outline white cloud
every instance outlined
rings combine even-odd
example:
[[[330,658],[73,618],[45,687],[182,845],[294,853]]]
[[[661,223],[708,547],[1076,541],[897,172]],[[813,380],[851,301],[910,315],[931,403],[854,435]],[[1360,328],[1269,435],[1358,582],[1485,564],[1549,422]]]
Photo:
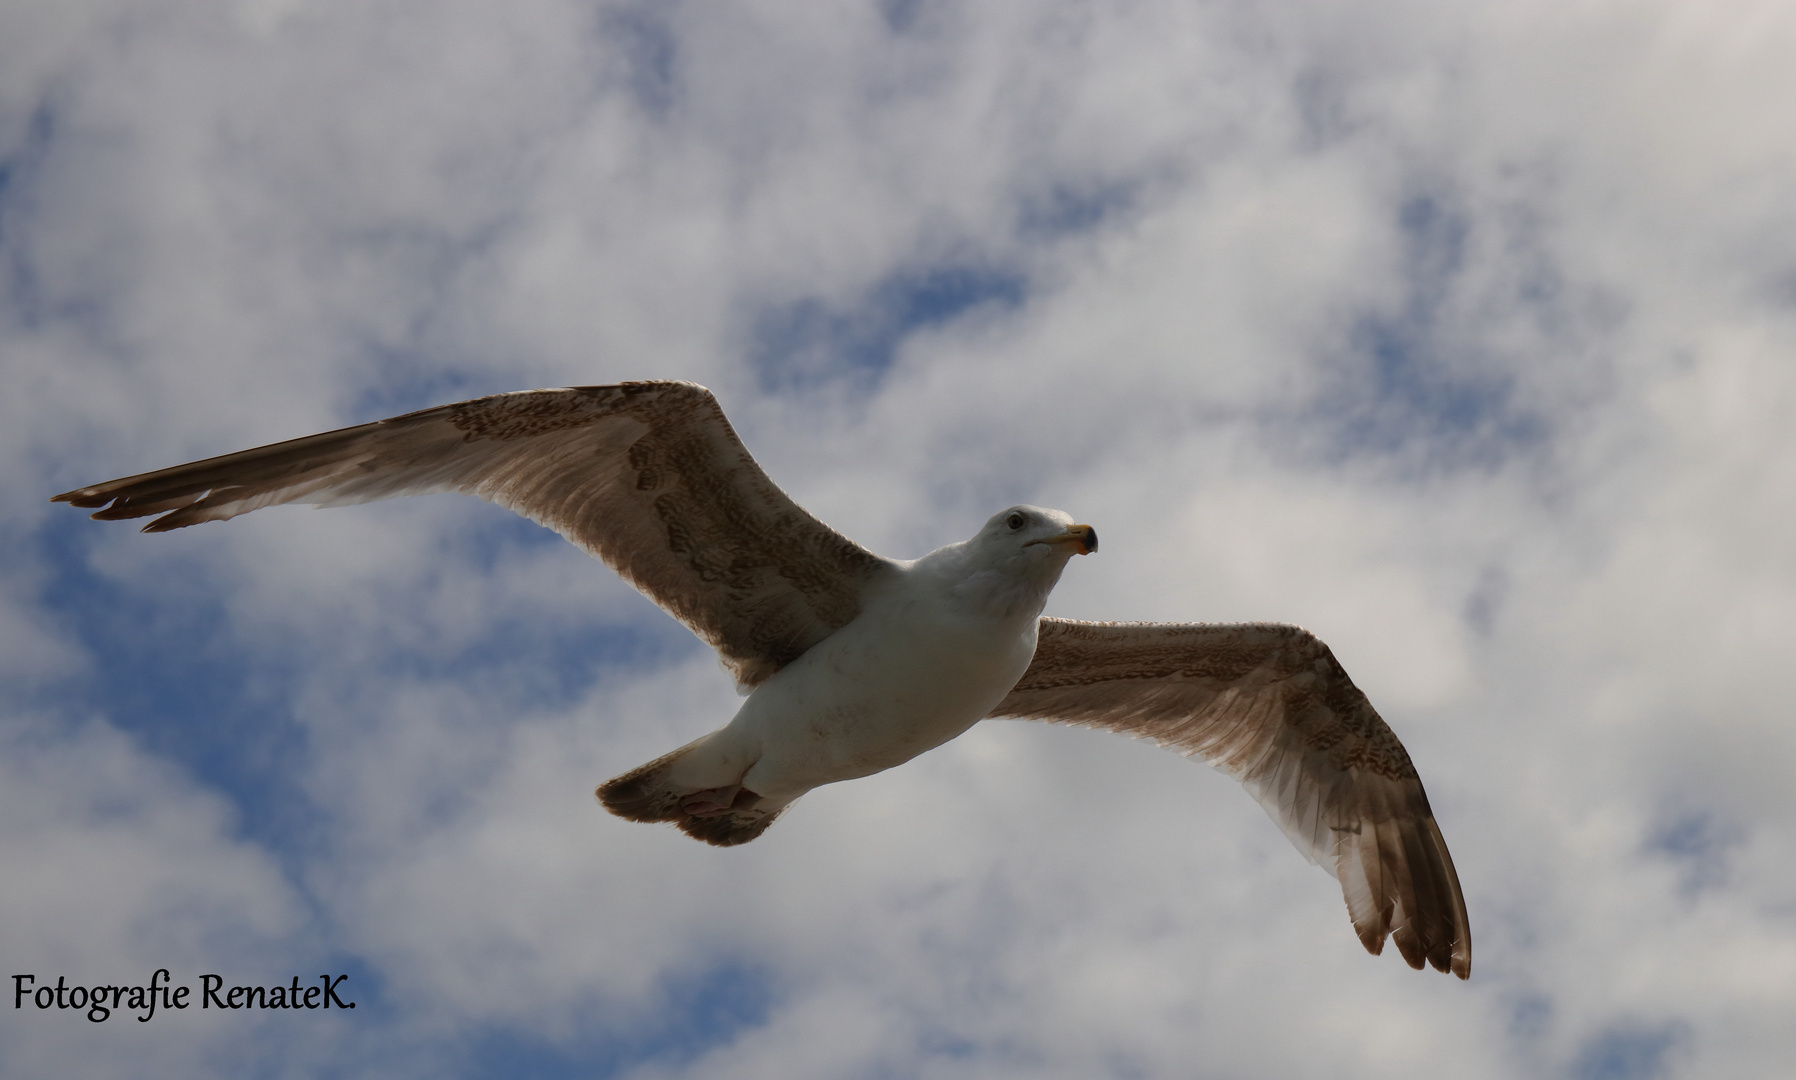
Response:
[[[208,1059],[241,1062],[257,1040],[305,1061],[335,1042],[330,1025],[321,1025],[327,1041],[312,1052],[294,1047],[280,1026],[198,1011],[199,975],[217,971],[231,981],[280,982],[330,949],[308,926],[303,906],[269,855],[238,838],[231,809],[115,730],[94,721],[57,729],[44,718],[12,716],[0,761],[0,858],[7,870],[0,901],[8,990],[27,990],[25,1006],[5,1010],[0,1068],[19,1076],[74,1069],[115,1074],[204,1070]],[[158,968],[169,968],[169,983],[194,987],[185,1013],[166,1009],[140,1026],[141,1010],[119,1009],[94,1021],[92,1011],[34,1008],[35,991],[47,986],[147,985]]]
[[[261,978],[346,956],[374,986],[353,1022],[90,1023],[8,1012],[5,1067],[239,1073],[276,1045],[294,1070],[483,1075],[529,1053],[572,1075],[967,1076],[1412,1075],[1761,1076],[1796,1053],[1783,1020],[1796,987],[1790,730],[1774,679],[1793,643],[1791,376],[1796,227],[1787,123],[1793,19],[1779,3],[1141,5],[411,4],[16,4],[0,15],[0,352],[7,366],[0,486],[16,507],[0,609],[7,680],[0,958],[114,981],[209,962]],[[1099,526],[1104,553],[1073,566],[1051,610],[1093,618],[1290,619],[1323,633],[1405,740],[1422,769],[1467,887],[1477,947],[1468,986],[1362,955],[1334,889],[1229,782],[1168,755],[1092,733],[996,724],[895,772],[810,795],[755,845],[723,852],[602,815],[592,786],[725,720],[737,700],[710,658],[597,565],[482,508],[444,499],[314,514],[287,510],[157,538],[53,516],[43,497],[81,483],[486,391],[650,376],[710,383],[771,475],[826,520],[893,556],[956,539],[1012,500],[1058,505]],[[984,290],[965,310],[928,292],[933,272]],[[851,351],[876,369],[831,375]]]

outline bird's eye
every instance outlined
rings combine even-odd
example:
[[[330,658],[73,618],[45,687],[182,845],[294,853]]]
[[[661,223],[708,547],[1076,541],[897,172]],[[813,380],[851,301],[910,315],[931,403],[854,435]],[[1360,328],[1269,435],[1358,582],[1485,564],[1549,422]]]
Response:
[[[1014,511],[1007,517],[1006,522],[1009,528],[1014,531],[1022,528],[1026,522],[1026,516],[1018,511]]]

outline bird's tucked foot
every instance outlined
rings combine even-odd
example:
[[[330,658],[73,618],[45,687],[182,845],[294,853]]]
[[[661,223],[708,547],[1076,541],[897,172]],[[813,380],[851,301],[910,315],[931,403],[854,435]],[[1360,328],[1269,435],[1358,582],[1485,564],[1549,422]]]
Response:
[[[679,806],[684,814],[698,818],[715,817],[730,813],[752,811],[761,798],[758,794],[738,785],[731,785],[692,793],[682,797]]]
[[[753,840],[766,830],[792,800],[770,800],[737,784],[683,793],[670,775],[679,759],[699,745],[695,742],[601,785],[597,793],[605,808],[626,819],[644,822],[672,821],[680,830],[697,839],[718,846],[734,846]]]

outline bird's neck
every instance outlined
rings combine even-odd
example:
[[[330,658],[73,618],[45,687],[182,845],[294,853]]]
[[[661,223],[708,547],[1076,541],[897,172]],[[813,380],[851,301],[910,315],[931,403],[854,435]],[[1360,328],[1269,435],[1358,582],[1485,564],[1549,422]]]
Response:
[[[1025,568],[988,566],[976,561],[963,545],[952,545],[929,554],[914,564],[914,571],[925,574],[969,616],[999,622],[1033,623],[1040,616],[1049,594],[1058,580],[1065,563],[1064,559],[1052,560]]]

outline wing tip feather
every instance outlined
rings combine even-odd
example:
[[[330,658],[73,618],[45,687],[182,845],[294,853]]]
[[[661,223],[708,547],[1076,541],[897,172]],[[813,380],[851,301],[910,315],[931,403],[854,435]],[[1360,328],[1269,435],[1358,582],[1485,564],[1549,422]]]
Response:
[[[1430,967],[1468,981],[1471,964],[1470,930],[1462,890],[1437,824],[1431,816],[1407,816],[1385,799],[1372,796],[1365,808],[1373,819],[1362,821],[1358,830],[1341,830],[1336,865],[1353,928],[1369,954],[1380,955],[1388,937],[1408,965],[1417,971]]]
[[[147,533],[160,533],[190,526],[205,521],[217,519],[201,517],[183,520],[179,511],[162,516],[146,523],[141,527],[140,532]]]
[[[49,501],[67,503],[78,508],[90,509],[104,506],[112,500],[112,496],[100,493],[100,489],[96,487],[85,487],[52,496]]]

